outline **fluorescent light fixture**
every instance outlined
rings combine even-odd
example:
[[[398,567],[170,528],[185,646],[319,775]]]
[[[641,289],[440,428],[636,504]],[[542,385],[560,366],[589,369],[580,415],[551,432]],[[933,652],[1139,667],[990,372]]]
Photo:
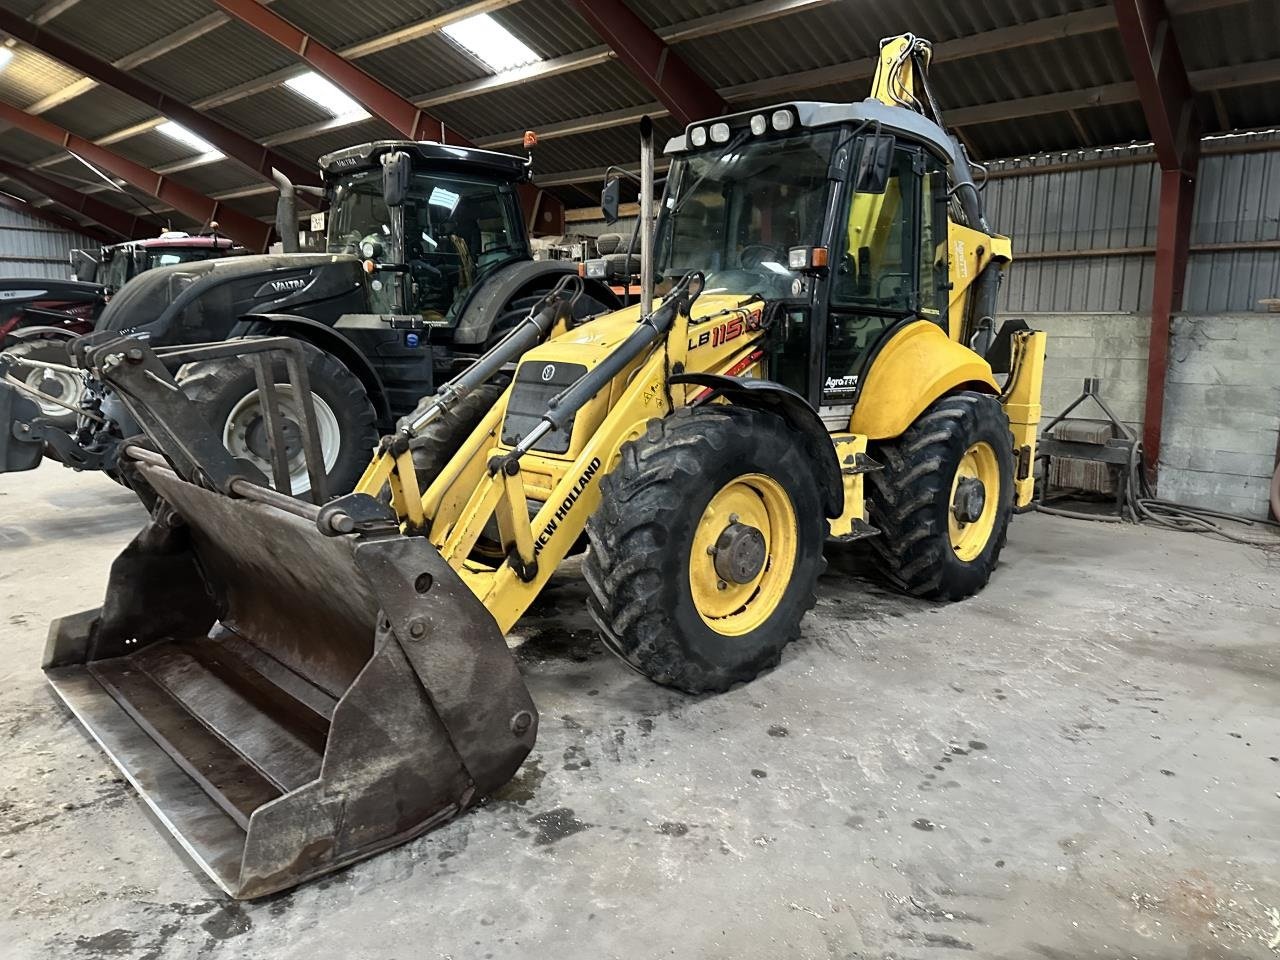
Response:
[[[327,79],[312,70],[298,76],[285,80],[285,86],[335,116],[368,115],[359,103]]]
[[[178,142],[194,148],[201,154],[215,154],[222,156],[221,152],[209,142],[185,127],[173,121],[166,121],[155,126],[156,131]]]
[[[451,213],[457,205],[460,199],[459,194],[441,187],[437,186],[432,191],[428,199],[430,205],[443,207],[448,209]]]
[[[6,65],[10,62],[13,56],[14,52],[13,48],[8,46],[0,46],[0,70],[3,70]]]
[[[441,29],[449,38],[496,73],[539,61],[542,59],[528,46],[495,20],[488,14],[479,14],[445,26]]]

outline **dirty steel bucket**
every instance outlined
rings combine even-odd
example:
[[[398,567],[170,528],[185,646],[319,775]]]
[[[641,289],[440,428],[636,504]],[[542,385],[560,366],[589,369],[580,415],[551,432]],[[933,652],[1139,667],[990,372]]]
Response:
[[[43,665],[50,683],[199,866],[232,897],[250,898],[272,893],[389,848],[449,820],[512,777],[535,742],[536,710],[493,618],[425,539],[392,532],[323,536],[314,522],[258,499],[231,498],[188,483],[157,462],[136,462],[137,489],[152,506],[152,519],[113,564],[103,607],[53,622]]]

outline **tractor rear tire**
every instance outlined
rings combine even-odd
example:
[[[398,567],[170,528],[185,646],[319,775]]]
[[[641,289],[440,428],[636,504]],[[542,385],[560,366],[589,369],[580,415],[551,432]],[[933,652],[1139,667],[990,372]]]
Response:
[[[900,590],[920,598],[955,601],[974,595],[988,583],[1005,543],[1013,505],[1013,441],[1005,411],[993,396],[965,391],[935,401],[898,439],[873,444],[869,453],[883,468],[867,474],[869,520],[882,533],[868,541],[882,573]],[[957,514],[959,484],[978,461],[988,465],[981,512],[977,519],[963,524]]]
[[[623,445],[619,464],[601,482],[601,505],[587,523],[589,546],[583,568],[591,594],[588,605],[607,646],[630,666],[655,681],[690,693],[721,692],[778,664],[783,648],[799,635],[799,623],[815,601],[815,583],[824,566],[822,547],[827,526],[813,465],[801,439],[774,414],[727,405],[677,409],[670,417],[648,421],[645,435]],[[727,576],[722,565],[744,542],[748,553],[756,545],[753,563]],[[765,533],[762,553],[750,530]]]
[[[350,492],[367,466],[378,440],[375,410],[359,378],[335,357],[308,343],[300,341],[316,409],[330,497]],[[272,474],[261,407],[255,407],[257,392],[254,364],[244,357],[188,363],[179,370],[177,380],[191,400],[197,403],[214,432],[232,452],[253,462],[271,480]],[[299,439],[296,453],[290,458],[293,496],[306,498],[310,489]],[[287,423],[297,424],[289,409],[287,369],[283,359],[272,361]]]
[[[439,417],[422,430],[410,442],[416,474],[421,491],[425,492],[500,398],[507,385],[504,377],[501,381],[486,383],[472,391],[445,414]]]
[[[78,372],[51,371],[42,367],[24,366],[16,369],[13,375],[34,390],[76,406],[83,400],[85,378]],[[72,363],[67,347],[70,341],[63,339],[36,338],[23,340],[3,350],[7,356],[21,360],[31,360],[68,366]],[[47,422],[71,433],[76,429],[78,414],[52,402],[40,400],[40,416]]]

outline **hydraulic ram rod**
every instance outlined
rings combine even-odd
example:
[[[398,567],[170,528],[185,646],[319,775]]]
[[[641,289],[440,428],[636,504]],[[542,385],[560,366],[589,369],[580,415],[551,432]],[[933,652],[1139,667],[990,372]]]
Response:
[[[569,282],[579,280],[573,276],[567,276],[532,309],[527,317],[492,348],[480,357],[463,372],[440,388],[436,394],[398,424],[400,433],[406,436],[412,436],[443,414],[464,396],[483,385],[506,364],[513,361],[544,339],[555,323],[565,303],[560,297]]]
[[[693,301],[701,291],[703,281],[701,273],[689,274],[677,284],[658,309],[638,322],[637,329],[600,363],[551,400],[541,422],[524,437],[503,462],[519,459],[549,432],[563,428],[574,414],[647,348],[667,334],[678,314],[689,309]]]

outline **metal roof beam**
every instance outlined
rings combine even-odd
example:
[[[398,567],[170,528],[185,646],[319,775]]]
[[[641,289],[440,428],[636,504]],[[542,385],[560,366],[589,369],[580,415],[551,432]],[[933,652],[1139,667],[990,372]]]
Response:
[[[608,45],[633,76],[649,88],[680,123],[688,124],[701,117],[723,113],[724,102],[716,91],[654,32],[640,17],[620,0],[573,0],[578,12]]]
[[[604,44],[587,50],[435,91],[413,99],[414,106],[422,109],[589,67],[615,58],[612,50]],[[657,30],[658,35],[670,44],[774,19],[802,10],[828,5],[836,0],[759,0],[744,7],[697,18]],[[416,39],[462,18],[490,11],[495,0],[479,0],[443,15],[337,51],[349,59],[388,49],[392,38],[401,43]],[[130,69],[165,53],[227,22],[227,16],[218,11],[165,39],[114,63],[120,69]],[[287,67],[192,103],[197,110],[208,110],[270,90],[303,71],[301,67]],[[97,84],[88,77],[32,106],[28,112],[39,113],[63,103]],[[110,133],[94,142],[105,146],[149,131],[163,121],[158,117]],[[61,155],[43,159],[35,165],[46,166],[59,162]],[[264,142],[291,142],[271,137]],[[84,89],[72,90],[83,83],[89,84]],[[433,25],[433,31],[425,31],[427,24]],[[507,0],[504,7],[517,0]]]
[[[402,135],[411,139],[435,139],[445,143],[468,146],[471,142],[410,102],[341,55],[254,0],[212,0],[225,12],[296,56],[345,92],[373,114],[387,122]]]
[[[1154,478],[1159,461],[1172,313],[1181,308],[1189,249],[1202,124],[1195,102],[1195,91],[1183,59],[1165,0],[1113,0],[1119,30],[1161,170],[1144,417],[1143,444],[1147,473]]]
[[[603,44],[556,58],[429,92],[412,99],[416,106],[425,108],[509,88],[535,80],[548,78],[595,66],[615,58],[614,50]],[[800,11],[829,5],[836,0],[759,0],[741,7],[656,29],[657,36],[668,44],[686,41],[775,19]]]
[[[104,243],[111,243],[117,240],[116,235],[93,224],[82,224],[51,209],[37,206],[33,203],[15,195],[0,191],[0,204],[12,210],[43,221],[58,227]]]
[[[31,22],[38,25],[47,23],[78,4],[81,0],[49,0],[31,15]]]
[[[175,182],[158,173],[63,129],[41,118],[26,113],[6,103],[0,102],[0,119],[28,133],[77,155],[148,194],[164,201],[180,212],[200,223],[219,221],[224,233],[251,250],[266,250],[270,242],[272,231],[270,227],[241,212]]]
[[[1132,81],[1122,81],[1094,87],[944,110],[944,119],[950,127],[970,126],[1095,107],[1137,102],[1140,98],[1138,85]],[[1193,89],[1204,92],[1280,81],[1280,59],[1195,71],[1188,75]],[[543,140],[597,131],[635,122],[644,114],[656,119],[669,113],[660,103],[649,104],[578,118],[538,128],[539,137]],[[767,80],[774,94],[780,95],[810,88],[812,70]],[[720,95],[729,103],[760,98],[760,82],[721,88]],[[518,143],[522,134],[509,131],[477,140],[481,147],[497,149]]]
[[[124,239],[137,239],[155,236],[164,226],[132,214],[120,208],[36,172],[25,166],[0,158],[0,173],[22,184],[65,207],[84,216]]]
[[[10,12],[0,9],[0,29],[59,60],[67,65],[156,109],[161,113],[206,140],[224,154],[267,182],[272,182],[271,171],[273,166],[296,183],[319,185],[319,178],[314,170],[306,168],[239,133],[211,117],[192,108],[139,79]],[[315,199],[304,193],[303,197],[315,203]]]

